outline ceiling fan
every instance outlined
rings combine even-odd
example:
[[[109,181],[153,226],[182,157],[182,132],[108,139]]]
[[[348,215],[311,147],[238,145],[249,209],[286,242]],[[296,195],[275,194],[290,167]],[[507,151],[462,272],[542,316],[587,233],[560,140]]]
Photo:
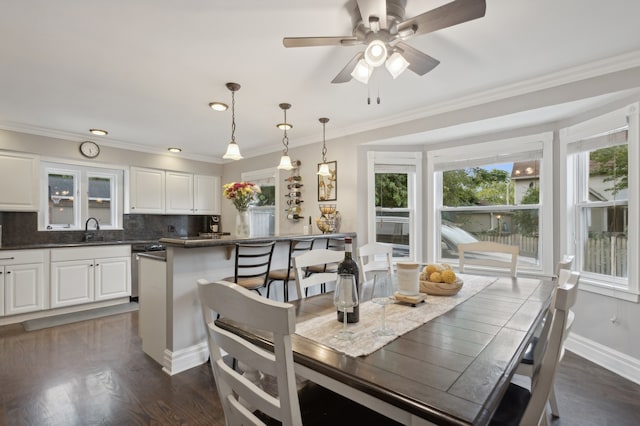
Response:
[[[331,82],[334,83],[345,83],[353,78],[363,83],[367,83],[375,68],[384,64],[394,79],[407,69],[419,75],[423,75],[435,68],[440,62],[436,59],[408,45],[404,42],[414,36],[428,33],[485,16],[486,0],[456,0],[411,18],[405,18],[405,10],[406,0],[357,0],[352,14],[353,36],[319,37],[285,37],[282,44],[286,47],[331,46],[350,46],[362,44],[367,46],[364,51],[355,55]]]

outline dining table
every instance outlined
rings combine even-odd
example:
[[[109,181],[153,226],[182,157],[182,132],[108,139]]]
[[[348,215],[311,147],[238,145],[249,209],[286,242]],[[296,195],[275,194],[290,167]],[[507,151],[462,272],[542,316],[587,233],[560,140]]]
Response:
[[[551,278],[458,274],[464,284],[460,293],[450,296],[427,295],[425,301],[414,304],[397,302],[387,314],[387,323],[398,330],[397,335],[387,336],[381,341],[366,328],[367,316],[377,316],[368,320],[369,326],[379,321],[380,306],[370,306],[364,288],[360,305],[361,326],[349,324],[356,331],[354,341],[341,348],[342,343],[319,337],[343,326],[337,320],[332,293],[325,293],[288,302],[296,307],[297,332],[291,337],[296,374],[368,407],[400,423],[410,425],[484,425],[489,423],[492,415],[499,404],[529,343],[542,323],[555,286]],[[272,346],[268,332],[248,329],[220,317],[217,323],[267,349]]]

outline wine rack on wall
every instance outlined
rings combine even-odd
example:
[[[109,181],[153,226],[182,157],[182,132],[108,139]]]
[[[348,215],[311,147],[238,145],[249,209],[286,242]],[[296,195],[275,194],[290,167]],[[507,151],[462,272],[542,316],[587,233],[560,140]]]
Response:
[[[298,221],[303,219],[302,212],[302,204],[304,201],[302,198],[302,191],[303,185],[299,170],[301,163],[300,161],[293,161],[294,168],[292,169],[289,177],[285,179],[286,185],[285,199],[287,206],[286,210],[288,219],[292,221]]]

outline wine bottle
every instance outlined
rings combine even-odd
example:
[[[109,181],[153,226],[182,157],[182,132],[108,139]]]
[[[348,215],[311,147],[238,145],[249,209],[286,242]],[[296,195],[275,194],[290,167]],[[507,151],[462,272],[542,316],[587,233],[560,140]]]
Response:
[[[299,197],[303,194],[302,193],[298,191],[296,192],[291,192],[287,194],[285,194],[285,197],[296,198],[294,197]]]
[[[296,213],[291,213],[287,215],[287,218],[290,220],[294,220],[296,221],[301,219],[304,218]]]
[[[284,182],[288,182],[301,181],[302,179],[302,177],[300,176],[290,176],[284,180],[286,181]]]
[[[297,189],[303,187],[303,184],[301,183],[292,183],[294,184],[289,184],[287,185],[287,189],[291,190],[292,189]]]
[[[338,275],[343,274],[350,274],[354,275],[358,294],[360,294],[359,283],[359,273],[357,264],[352,256],[352,238],[346,236],[345,241],[345,256],[342,262],[338,266],[337,271]],[[347,309],[347,323],[355,323],[359,321],[359,305],[357,305],[353,308]],[[337,317],[339,322],[343,322],[344,316],[344,312],[339,310],[337,312]]]
[[[296,199],[289,199],[288,201],[287,199],[287,204],[290,205],[298,205],[304,202],[304,200]]]

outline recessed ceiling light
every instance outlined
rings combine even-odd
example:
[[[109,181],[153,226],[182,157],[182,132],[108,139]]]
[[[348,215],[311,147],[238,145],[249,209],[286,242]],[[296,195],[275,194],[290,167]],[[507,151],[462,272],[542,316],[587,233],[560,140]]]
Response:
[[[210,104],[209,102],[210,109],[211,108],[216,111],[224,111],[228,109],[228,105],[224,103],[220,102],[211,102]]]
[[[167,149],[169,150],[167,151],[174,153],[178,153],[182,151],[182,149],[180,148],[175,147],[171,147]]]
[[[97,129],[93,128],[95,129],[90,129],[90,133],[94,134],[95,135],[104,136],[108,134],[108,131],[100,129]]]

